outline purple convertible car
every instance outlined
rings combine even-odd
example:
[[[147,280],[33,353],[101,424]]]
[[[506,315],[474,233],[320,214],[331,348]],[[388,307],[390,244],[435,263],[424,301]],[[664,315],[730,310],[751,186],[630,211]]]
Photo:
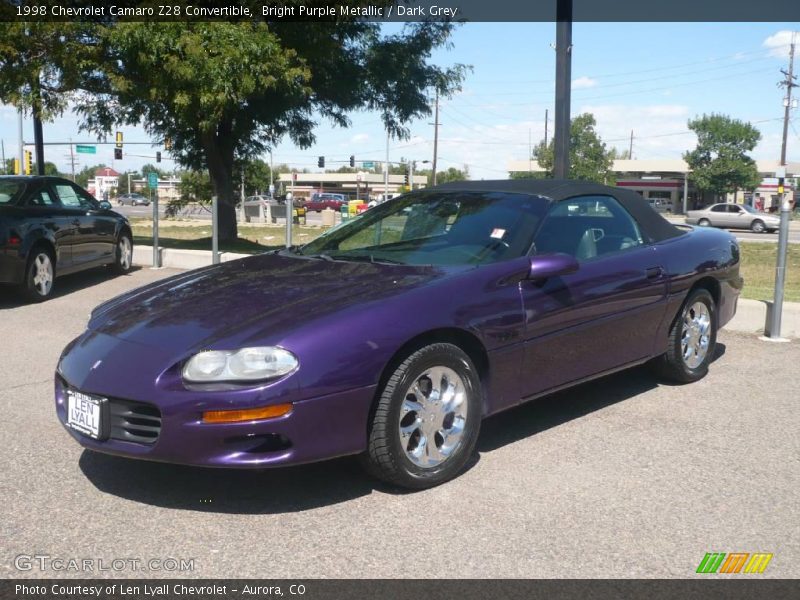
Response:
[[[345,455],[358,455],[370,473],[399,486],[421,489],[444,482],[460,473],[474,450],[482,419],[530,399],[650,360],[663,377],[688,383],[704,377],[714,354],[717,329],[732,318],[743,281],[739,274],[739,248],[733,236],[721,230],[672,226],[634,192],[584,182],[533,180],[462,182],[411,193],[384,203],[308,244],[184,273],[129,292],[94,309],[86,331],[67,346],[56,368],[55,398],[58,417],[76,441],[88,449],[134,458],[213,467],[257,468],[304,463]]]

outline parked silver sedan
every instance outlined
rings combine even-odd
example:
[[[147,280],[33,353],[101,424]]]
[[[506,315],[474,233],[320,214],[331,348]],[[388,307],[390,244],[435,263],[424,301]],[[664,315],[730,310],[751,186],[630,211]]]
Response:
[[[693,225],[740,229],[749,229],[756,233],[776,231],[780,225],[780,220],[779,216],[761,212],[748,205],[742,205],[730,203],[717,203],[702,209],[687,212],[686,223]]]

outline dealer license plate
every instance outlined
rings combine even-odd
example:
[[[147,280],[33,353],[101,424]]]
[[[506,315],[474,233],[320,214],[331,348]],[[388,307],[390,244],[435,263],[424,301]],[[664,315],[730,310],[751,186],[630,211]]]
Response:
[[[67,400],[68,402],[67,425],[73,429],[83,434],[95,439],[101,438],[102,433],[102,412],[103,406],[107,401],[103,398],[94,397],[77,391],[69,390]]]

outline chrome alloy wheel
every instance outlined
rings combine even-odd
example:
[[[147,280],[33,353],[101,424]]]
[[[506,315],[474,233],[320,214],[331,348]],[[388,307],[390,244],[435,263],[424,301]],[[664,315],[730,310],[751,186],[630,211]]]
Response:
[[[123,270],[127,270],[131,267],[132,253],[132,247],[130,239],[125,236],[121,236],[119,243],[119,262],[120,266]]]
[[[457,373],[448,367],[438,366],[425,370],[408,388],[401,406],[399,424],[400,443],[408,458],[417,466],[428,469],[438,466],[450,457],[460,445],[463,437],[468,415],[467,391],[463,380]]]
[[[691,369],[697,368],[705,359],[708,351],[711,334],[711,315],[708,307],[705,303],[697,301],[684,313],[681,337],[681,352],[683,360],[687,367]]]
[[[43,297],[48,295],[52,287],[53,279],[53,268],[51,260],[47,253],[43,252],[35,256],[34,263],[33,282],[35,288],[39,295]]]

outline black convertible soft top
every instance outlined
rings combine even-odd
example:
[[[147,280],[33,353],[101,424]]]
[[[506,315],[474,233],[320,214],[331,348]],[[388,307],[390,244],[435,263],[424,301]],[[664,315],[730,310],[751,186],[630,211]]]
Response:
[[[608,195],[616,198],[638,223],[642,231],[654,242],[679,236],[684,232],[677,228],[655,211],[639,193],[625,188],[607,186],[590,182],[571,180],[537,179],[520,179],[518,180],[490,180],[450,182],[427,190],[485,192],[520,193],[540,196],[557,202],[579,196],[592,195]]]

